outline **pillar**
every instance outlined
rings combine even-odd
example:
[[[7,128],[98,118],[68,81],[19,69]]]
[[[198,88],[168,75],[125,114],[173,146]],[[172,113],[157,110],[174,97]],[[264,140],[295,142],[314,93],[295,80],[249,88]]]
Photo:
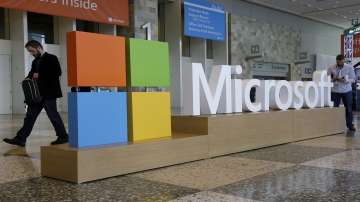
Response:
[[[151,26],[152,40],[158,40],[158,0],[138,0],[134,1],[134,26],[135,38],[147,39],[146,38],[146,30],[145,30],[141,28],[144,24],[149,23],[151,23]]]
[[[60,62],[62,70],[61,85],[64,97],[60,100],[59,106],[59,110],[63,112],[67,112],[68,110],[68,105],[67,92],[71,91],[68,87],[67,82],[67,61],[66,40],[66,36],[67,32],[74,31],[76,30],[76,21],[73,19],[68,18],[64,17],[59,17],[58,22],[59,20],[59,25],[58,29],[59,31],[59,36],[58,34],[60,49]]]
[[[26,67],[27,64],[29,64],[29,60],[30,58],[24,47],[24,46],[28,39],[27,16],[26,12],[14,10],[10,10],[9,13],[10,22],[11,44],[11,53],[12,57],[11,61],[12,65],[12,104],[13,114],[24,114],[25,110],[24,97],[20,82],[22,81],[27,73],[31,67]]]

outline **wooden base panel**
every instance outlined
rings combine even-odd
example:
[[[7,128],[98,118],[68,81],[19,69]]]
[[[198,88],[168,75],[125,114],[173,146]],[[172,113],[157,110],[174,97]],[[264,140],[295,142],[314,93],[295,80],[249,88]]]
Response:
[[[141,171],[194,161],[208,158],[208,147],[207,136],[193,136],[176,134],[175,138],[160,139],[155,141],[145,141],[141,143],[95,148],[82,149],[78,150],[69,147],[69,145],[53,146],[46,146],[41,148],[41,174],[44,176],[76,183],[80,183],[102,179]]]
[[[265,113],[247,114],[243,114],[236,116],[229,116],[225,118],[216,119],[209,119],[209,130],[210,156],[212,157],[234,153],[264,147],[280,144],[291,142],[292,129],[291,124],[287,124],[293,119],[291,113],[283,112],[278,112],[276,113],[270,112]]]
[[[293,141],[297,141],[314,138],[335,134],[343,133],[346,129],[345,118],[345,108],[327,108],[323,109],[301,110],[294,112],[294,126]]]
[[[274,111],[262,113],[249,113],[192,117],[188,116],[177,116],[172,118],[173,138],[165,138],[122,145],[116,145],[96,148],[76,149],[71,148],[67,145],[41,147],[41,168],[42,176],[78,183],[86,182],[157,168],[199,160],[243,151],[292,142],[312,138],[342,133],[345,129],[344,108],[326,108],[324,109],[310,109],[282,111]]]
[[[172,118],[173,128],[173,132],[191,133],[193,131],[203,134],[208,135],[209,139],[209,156],[213,157],[271,146],[298,141],[322,136],[338,134],[344,132],[345,128],[345,116],[344,108],[318,108],[316,109],[288,110],[289,111],[272,111],[260,113],[251,113],[229,114],[206,116],[193,117],[189,116],[178,116]]]

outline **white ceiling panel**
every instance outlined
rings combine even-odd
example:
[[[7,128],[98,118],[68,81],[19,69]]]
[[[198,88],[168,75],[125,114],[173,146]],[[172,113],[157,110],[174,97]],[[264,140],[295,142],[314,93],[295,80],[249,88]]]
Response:
[[[246,0],[249,2],[255,3],[297,14],[298,15],[311,18],[346,28],[351,27],[351,19],[360,18],[360,0]]]

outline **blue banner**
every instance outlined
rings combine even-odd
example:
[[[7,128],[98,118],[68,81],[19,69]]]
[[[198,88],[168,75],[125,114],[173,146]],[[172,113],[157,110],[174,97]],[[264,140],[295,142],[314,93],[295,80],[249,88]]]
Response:
[[[214,40],[221,41],[225,41],[225,15],[224,6],[219,4],[213,3],[203,0],[184,0],[184,31],[186,36],[195,37]]]

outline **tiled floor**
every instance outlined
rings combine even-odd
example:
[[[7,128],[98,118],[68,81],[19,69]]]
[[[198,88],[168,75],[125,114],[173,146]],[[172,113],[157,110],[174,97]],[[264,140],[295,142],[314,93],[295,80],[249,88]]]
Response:
[[[291,166],[294,164],[257,160],[228,157],[220,157],[218,158],[190,163],[182,165],[165,168],[133,175],[133,176],[145,179],[186,187],[203,190],[207,190],[246,179],[251,177]]]
[[[338,149],[322,147],[315,147],[305,146],[294,144],[286,144],[288,145],[283,145],[256,150],[237,154],[231,155],[234,157],[239,157],[253,159],[257,159],[271,161],[280,162],[284,162],[297,164],[309,161],[310,160],[316,159],[338,153],[344,151],[344,149]]]
[[[40,146],[49,144],[55,137],[53,129],[46,117],[42,114],[27,145],[26,149],[19,149],[0,142],[0,202],[17,201],[52,201],[107,201],[172,201],[176,202],[193,201],[221,202],[226,201],[249,202],[280,202],[284,201],[295,202],[309,201],[314,202],[355,202],[360,201],[360,133],[336,135],[284,145],[257,150],[154,170],[78,185],[40,177]],[[0,116],[0,138],[13,136],[22,123],[22,116]],[[359,120],[360,116],[356,116],[355,121]]]

